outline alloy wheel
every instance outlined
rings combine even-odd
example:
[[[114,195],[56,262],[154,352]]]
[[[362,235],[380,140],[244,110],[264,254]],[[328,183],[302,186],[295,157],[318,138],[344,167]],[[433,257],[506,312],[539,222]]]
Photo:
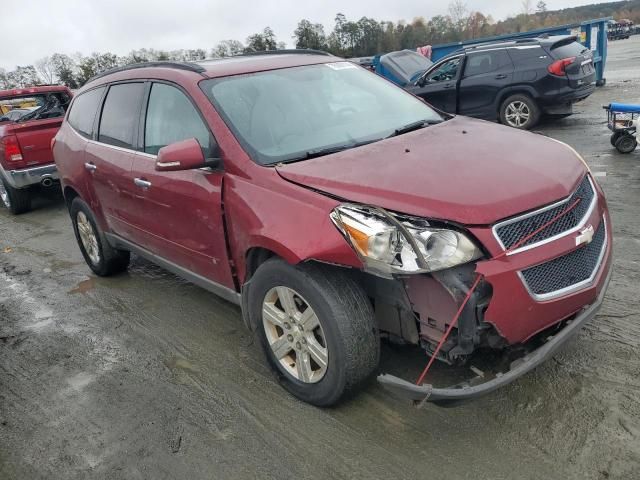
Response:
[[[0,180],[0,198],[6,207],[9,208],[11,207],[11,201],[9,197],[9,195],[2,180]]]
[[[304,383],[317,383],[326,375],[328,361],[328,348],[325,335],[317,315],[305,299],[296,291],[288,287],[278,286],[269,290],[265,296],[262,308],[262,318],[267,340],[273,354],[284,370],[297,380]]]
[[[84,212],[80,211],[77,215],[77,225],[79,236],[85,251],[93,264],[97,265],[100,261],[100,256],[97,238],[93,227]]]
[[[505,117],[508,124],[513,127],[520,128],[526,124],[529,120],[531,116],[531,112],[529,106],[524,102],[517,100],[517,101],[510,102],[506,108]]]

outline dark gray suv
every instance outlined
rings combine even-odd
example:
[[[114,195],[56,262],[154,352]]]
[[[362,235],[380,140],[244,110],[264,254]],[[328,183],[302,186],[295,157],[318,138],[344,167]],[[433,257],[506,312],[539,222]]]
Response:
[[[405,88],[437,108],[450,113],[460,114],[494,121],[498,120],[507,125],[522,129],[533,128],[542,114],[565,116],[572,114],[573,104],[588,97],[595,89],[595,71],[592,52],[576,41],[575,36],[552,36],[547,38],[522,39],[468,46],[440,60],[427,70],[416,82]]]

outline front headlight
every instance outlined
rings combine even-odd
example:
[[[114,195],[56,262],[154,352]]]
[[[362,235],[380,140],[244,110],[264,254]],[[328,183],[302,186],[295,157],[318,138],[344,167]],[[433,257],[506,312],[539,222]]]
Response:
[[[470,239],[462,233],[455,230],[433,227],[426,220],[414,217],[395,215],[379,208],[348,204],[344,204],[335,208],[330,215],[333,221],[360,257],[368,270],[388,276],[394,273],[401,274],[431,272],[441,270],[469,262],[480,257],[482,253]]]

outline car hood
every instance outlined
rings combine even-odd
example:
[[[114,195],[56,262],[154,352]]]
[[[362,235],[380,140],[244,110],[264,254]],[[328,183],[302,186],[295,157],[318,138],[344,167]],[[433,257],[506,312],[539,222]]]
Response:
[[[488,225],[505,218],[564,198],[573,191],[586,172],[586,167],[570,147],[544,136],[465,117],[455,117],[446,122],[382,141],[319,158],[277,166],[277,171],[284,179],[349,201],[378,206],[397,212],[469,225]]]

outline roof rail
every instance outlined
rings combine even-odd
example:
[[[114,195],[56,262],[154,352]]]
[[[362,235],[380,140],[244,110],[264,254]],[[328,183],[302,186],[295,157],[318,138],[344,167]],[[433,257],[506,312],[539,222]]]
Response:
[[[464,50],[477,48],[480,47],[484,47],[493,45],[497,45],[509,43],[521,43],[536,42],[543,37],[537,36],[539,37],[534,37],[514,39],[513,38],[509,39],[504,39],[492,41],[485,42],[463,46],[462,47]]]
[[[106,70],[91,77],[85,84],[89,83],[97,79],[111,74],[135,69],[152,67],[169,68],[190,71],[198,73],[204,73],[205,68],[195,63],[188,62],[166,61],[152,61],[150,62],[144,62],[117,67]]]
[[[333,56],[331,53],[324,51],[312,49],[282,49],[278,50],[270,50],[250,52],[243,53],[235,56],[253,56],[262,55],[285,54],[301,54],[318,55]]]

